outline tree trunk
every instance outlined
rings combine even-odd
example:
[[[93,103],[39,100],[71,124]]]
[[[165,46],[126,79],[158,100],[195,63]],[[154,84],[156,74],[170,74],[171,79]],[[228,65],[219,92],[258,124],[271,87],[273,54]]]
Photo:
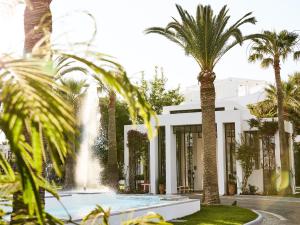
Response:
[[[129,151],[129,183],[129,190],[131,193],[136,192],[136,150],[133,145],[128,147]]]
[[[52,0],[30,0],[31,6],[27,5],[25,9],[24,16],[24,30],[25,34],[24,53],[32,53],[33,48],[42,40],[43,44],[41,44],[41,47],[45,46],[47,41],[42,39],[47,39],[49,35],[52,31],[52,16],[50,6]]]
[[[65,167],[64,185],[64,189],[66,190],[70,190],[74,188],[75,188],[75,168],[74,170],[75,164],[75,155],[73,155],[73,154],[69,153],[66,158]],[[74,154],[75,154],[75,147],[73,147],[73,150]]]
[[[116,190],[118,189],[118,183],[119,179],[118,168],[117,149],[116,136],[116,123],[115,119],[116,101],[116,96],[114,92],[115,91],[110,90],[109,93],[108,117],[108,153],[107,172],[107,176],[109,177],[108,181],[108,185],[112,188]]]
[[[276,85],[277,93],[277,109],[278,107],[277,114],[278,119],[279,141],[280,145],[281,167],[281,180],[280,191],[281,193],[290,194],[291,192],[289,173],[290,169],[289,168],[289,163],[288,152],[285,134],[284,123],[284,111],[283,106],[284,98],[281,79],[280,72],[280,61],[278,57],[274,57],[274,68]]]
[[[202,128],[203,148],[204,152],[203,157],[204,170],[203,179],[203,203],[211,205],[212,204],[219,204],[220,202],[219,196],[218,179],[217,169],[216,148],[216,140],[215,117],[215,89],[214,84],[215,76],[214,72],[205,70],[207,71],[201,71],[200,75],[198,79],[201,84],[200,93],[201,100],[202,120]]]

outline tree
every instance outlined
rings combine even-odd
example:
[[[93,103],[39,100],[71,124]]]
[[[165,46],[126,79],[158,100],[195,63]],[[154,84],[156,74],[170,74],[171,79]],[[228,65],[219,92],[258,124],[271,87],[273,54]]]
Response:
[[[84,80],[62,79],[60,80],[63,86],[68,92],[63,94],[63,96],[70,104],[73,107],[74,117],[76,121],[74,129],[77,130],[79,129],[79,125],[78,116],[81,100],[85,92],[85,88],[87,87],[87,84],[85,80]],[[72,147],[72,151],[67,156],[65,165],[64,176],[64,189],[70,189],[75,188],[75,168],[74,168],[76,164],[75,158],[76,154],[77,140],[79,139],[79,135],[75,134],[73,141],[73,143],[70,143],[70,147]]]
[[[265,31],[262,33],[262,37],[253,39],[253,44],[251,48],[251,52],[249,57],[249,61],[252,62],[261,61],[261,68],[267,68],[272,66],[274,70],[277,94],[277,112],[279,132],[280,150],[282,158],[281,163],[281,188],[283,192],[287,193],[291,193],[290,181],[289,176],[289,164],[287,144],[285,139],[284,120],[284,97],[280,74],[281,70],[281,62],[284,62],[291,53],[296,61],[300,56],[300,51],[295,51],[298,44],[299,35],[293,32],[288,32],[286,29],[278,33],[274,31]]]
[[[167,82],[167,78],[165,77],[162,69],[161,68],[161,73],[159,77],[157,69],[159,68],[155,67],[155,74],[153,80],[147,81],[145,80],[143,76],[140,82],[141,91],[146,99],[152,107],[154,111],[158,114],[161,114],[164,106],[177,105],[178,105],[184,101],[184,98],[182,94],[180,94],[180,87],[178,87],[174,89],[167,90],[166,86]]]
[[[112,90],[108,90],[108,96],[109,100],[108,109],[108,149],[107,170],[107,176],[110,178],[106,181],[108,181],[108,185],[112,188],[116,190],[118,189],[119,176],[118,161],[117,150],[116,129],[116,95],[114,91]]]
[[[116,128],[116,136],[118,164],[118,170],[120,179],[124,175],[122,170],[124,162],[124,126],[132,124],[126,102],[120,100],[120,99],[116,98],[116,108],[115,112]],[[100,136],[98,139],[99,144],[95,145],[96,155],[102,160],[100,160],[104,169],[102,175],[102,179],[104,183],[107,183],[107,179],[110,179],[106,172],[108,153],[108,122],[109,118],[108,107],[109,103],[108,97],[104,97],[99,100],[101,116],[101,129]]]
[[[201,71],[198,76],[198,81],[201,85],[200,92],[202,115],[203,139],[204,156],[203,195],[203,203],[208,204],[217,204],[220,202],[217,175],[216,152],[215,108],[215,92],[214,81],[216,77],[214,69],[219,60],[231,49],[238,44],[241,44],[245,40],[255,36],[256,35],[243,36],[240,27],[245,24],[249,23],[254,24],[256,21],[254,17],[251,17],[251,12],[246,14],[232,25],[228,27],[229,16],[227,6],[224,6],[216,16],[210,6],[198,5],[195,17],[191,15],[179,5],[176,5],[181,21],[174,18],[166,27],[153,27],[146,30],[146,33],[156,33],[161,35],[174,42],[184,49],[185,53],[192,56],[199,65]]]

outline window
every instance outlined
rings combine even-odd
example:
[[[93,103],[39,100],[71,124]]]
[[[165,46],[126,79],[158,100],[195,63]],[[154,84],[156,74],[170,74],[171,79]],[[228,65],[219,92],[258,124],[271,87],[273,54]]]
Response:
[[[235,146],[235,124],[233,123],[226,123],[224,124],[225,130],[225,142],[226,162],[226,174],[227,182],[231,179],[236,177],[236,165]],[[227,186],[227,193],[228,191],[228,184]]]
[[[164,177],[164,179],[166,174],[165,163],[165,132],[165,128],[166,127],[162,126],[158,128],[158,173],[159,177]]]

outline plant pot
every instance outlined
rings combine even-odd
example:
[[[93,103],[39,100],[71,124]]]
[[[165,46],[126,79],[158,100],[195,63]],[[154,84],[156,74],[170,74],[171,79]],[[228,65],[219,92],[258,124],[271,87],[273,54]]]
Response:
[[[159,192],[160,194],[164,194],[165,192],[165,185],[163,184],[159,184]]]
[[[231,195],[235,195],[236,193],[236,184],[232,183],[229,183],[228,186],[228,194]]]

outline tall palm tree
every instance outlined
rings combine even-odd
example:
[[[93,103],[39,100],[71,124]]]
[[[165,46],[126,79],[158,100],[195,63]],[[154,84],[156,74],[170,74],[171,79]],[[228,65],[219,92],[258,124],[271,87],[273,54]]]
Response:
[[[203,185],[204,189],[203,198],[203,202],[209,204],[217,204],[220,202],[217,175],[216,152],[215,108],[215,92],[214,81],[216,77],[214,69],[219,60],[231,49],[238,44],[242,44],[244,40],[251,37],[244,37],[240,29],[241,26],[248,23],[255,24],[256,21],[254,17],[251,17],[251,12],[246,14],[232,25],[228,26],[229,17],[227,6],[223,7],[218,14],[214,14],[211,6],[198,5],[195,17],[191,15],[179,5],[176,5],[181,21],[174,18],[166,27],[154,27],[146,29],[146,33],[156,33],[162,35],[171,41],[179,45],[186,53],[194,58],[200,67],[200,72],[197,78],[201,85],[200,91],[202,115],[203,138],[204,156],[204,166]]]
[[[87,87],[87,84],[85,80],[81,80],[67,79],[65,78],[60,80],[63,86],[68,92],[63,94],[63,95],[66,99],[73,107],[74,117],[76,119],[75,128],[73,128],[78,130],[79,126],[78,121],[78,114],[81,100],[85,92],[85,88]],[[76,149],[76,140],[80,139],[79,138],[75,133],[74,141],[69,145],[74,149],[69,153],[71,154],[67,155],[65,166],[64,183],[64,189],[70,189],[75,188],[75,168],[74,168],[76,163],[75,159]]]
[[[288,152],[285,134],[284,125],[284,97],[281,79],[281,62],[285,61],[289,55],[293,55],[293,57],[296,61],[300,56],[300,51],[295,51],[299,41],[299,35],[293,32],[288,32],[286,29],[278,33],[274,31],[263,31],[261,38],[253,38],[253,44],[250,51],[249,61],[252,62],[261,61],[261,68],[267,68],[272,66],[274,70],[277,94],[277,112],[279,132],[281,159],[281,185],[280,190],[289,194],[291,191],[289,175],[289,163]]]
[[[107,169],[107,177],[109,178],[107,181],[109,186],[112,188],[116,190],[118,189],[119,173],[118,163],[117,150],[116,129],[116,95],[114,91],[114,90],[109,89],[108,92],[108,96],[109,100],[108,105],[108,148]]]

